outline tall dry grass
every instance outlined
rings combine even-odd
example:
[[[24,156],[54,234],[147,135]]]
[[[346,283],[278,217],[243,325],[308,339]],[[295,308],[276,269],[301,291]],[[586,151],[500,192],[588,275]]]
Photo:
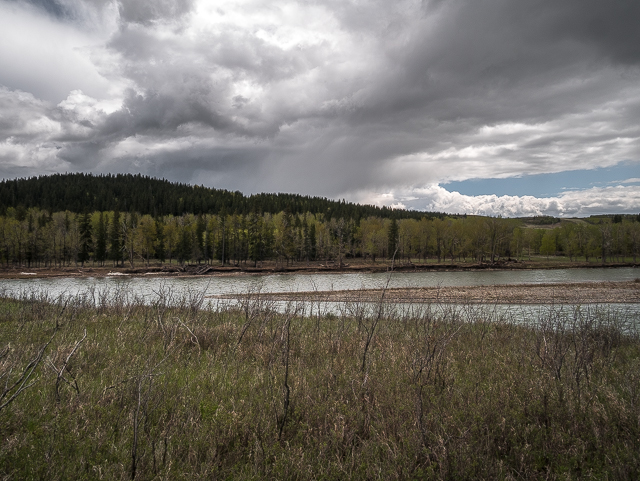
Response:
[[[579,479],[638,479],[640,472],[640,342],[635,326],[623,325],[615,313],[578,307],[548,312],[526,324],[510,322],[493,309],[475,306],[434,304],[400,310],[381,304],[371,310],[355,294],[340,314],[326,312],[321,305],[290,304],[279,313],[273,304],[249,292],[234,308],[210,308],[198,293],[179,299],[162,290],[151,303],[93,293],[62,300],[25,292],[21,299],[0,299],[0,438],[0,475],[5,479],[471,479]]]

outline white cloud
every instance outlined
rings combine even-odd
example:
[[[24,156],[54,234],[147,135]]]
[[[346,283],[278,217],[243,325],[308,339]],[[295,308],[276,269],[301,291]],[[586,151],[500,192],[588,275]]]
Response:
[[[27,91],[42,99],[57,102],[66,97],[71,90],[80,89],[93,95],[99,96],[106,95],[110,89],[109,80],[97,66],[100,62],[99,55],[104,50],[102,46],[110,34],[110,31],[86,31],[78,28],[73,24],[53,20],[49,17],[20,3],[2,2],[0,6],[0,29],[2,36],[0,47],[0,84],[13,89]]]
[[[616,186],[569,191],[555,197],[540,198],[532,196],[485,195],[471,196],[449,191],[438,185],[430,185],[425,187],[370,195],[364,192],[359,193],[353,200],[378,205],[396,206],[409,204],[409,207],[421,210],[441,212],[452,214],[488,215],[493,216],[518,217],[544,215],[567,217],[580,217],[608,213],[636,213],[640,204],[640,186]]]
[[[627,184],[640,183],[640,178],[631,178],[617,182],[620,184]]]

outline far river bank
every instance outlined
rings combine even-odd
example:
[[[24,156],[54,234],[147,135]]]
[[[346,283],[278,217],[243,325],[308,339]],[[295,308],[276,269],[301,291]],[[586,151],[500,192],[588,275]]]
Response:
[[[56,267],[0,267],[0,279],[52,278],[61,277],[69,278],[108,277],[124,276],[129,277],[146,277],[151,276],[172,277],[258,275],[286,274],[371,273],[400,272],[404,273],[417,272],[492,271],[567,269],[587,269],[640,267],[640,263],[628,262],[604,263],[557,260],[547,261],[542,260],[526,261],[506,260],[493,263],[430,263],[396,263],[392,266],[390,262],[363,262],[358,260],[341,264],[330,262],[303,262],[287,265],[282,263],[268,262],[260,263],[256,266],[246,265],[228,265],[190,264],[186,265],[172,264],[160,264],[125,266],[96,266],[92,265]]]

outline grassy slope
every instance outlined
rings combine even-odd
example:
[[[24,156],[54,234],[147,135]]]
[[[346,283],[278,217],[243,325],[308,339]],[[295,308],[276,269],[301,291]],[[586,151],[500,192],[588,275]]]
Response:
[[[606,315],[598,319],[579,317],[568,327],[553,316],[539,321],[536,329],[502,323],[483,310],[467,311],[436,305],[401,319],[385,315],[366,318],[355,304],[350,317],[277,315],[247,301],[243,312],[217,312],[201,309],[195,297],[178,308],[110,305],[95,309],[72,302],[66,305],[30,300],[0,300],[0,375],[15,380],[40,347],[54,336],[32,378],[36,382],[0,412],[0,475],[13,479],[152,479],[268,478],[291,479],[560,478],[637,479],[640,474],[640,342],[637,335],[622,336]],[[86,331],[87,336],[70,358],[56,389],[57,373]]]

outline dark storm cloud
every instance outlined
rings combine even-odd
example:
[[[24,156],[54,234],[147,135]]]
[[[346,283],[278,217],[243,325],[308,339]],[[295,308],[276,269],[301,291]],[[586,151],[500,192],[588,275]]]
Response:
[[[130,91],[125,100],[122,109],[108,116],[105,121],[101,133],[108,136],[117,135],[124,137],[140,134],[156,134],[162,136],[174,136],[177,128],[183,125],[191,123],[197,123],[205,125],[217,130],[227,130],[231,125],[228,119],[224,118],[212,109],[210,105],[192,92],[187,92],[186,96],[182,97],[151,93],[144,95],[138,95]]]
[[[620,0],[608,2],[601,2],[597,0],[573,0],[566,2],[541,2],[531,8],[537,7],[545,10],[541,19],[539,30],[543,33],[548,30],[553,39],[557,41],[576,40],[597,48],[599,52],[614,61],[633,65],[637,65],[640,61],[640,32],[637,27],[640,16],[640,3]]]
[[[609,98],[612,92],[605,86],[598,92],[595,78],[606,69],[624,69],[640,61],[640,32],[626,18],[618,29],[615,24],[623,14],[636,20],[640,19],[640,6],[626,7],[630,2],[552,2],[548,1],[522,2],[495,0],[474,2],[450,1],[441,7],[432,24],[427,17],[418,23],[423,29],[416,28],[408,41],[392,47],[388,53],[394,57],[389,73],[374,87],[375,93],[356,119],[395,116],[398,111],[407,112],[412,117],[425,116],[444,121],[468,118],[484,123],[515,119],[533,120],[551,118],[589,103],[602,102],[602,96]]]
[[[210,148],[204,149],[196,147],[192,149],[186,154],[180,151],[166,152],[151,159],[142,157],[136,159],[139,165],[147,163],[150,167],[150,174],[157,176],[166,176],[184,182],[223,186],[229,181],[228,176],[248,176],[254,173],[256,166],[262,162],[267,154],[264,150],[258,147],[251,149],[244,148],[240,149],[228,148]],[[186,171],[180,165],[187,161],[192,168]]]

